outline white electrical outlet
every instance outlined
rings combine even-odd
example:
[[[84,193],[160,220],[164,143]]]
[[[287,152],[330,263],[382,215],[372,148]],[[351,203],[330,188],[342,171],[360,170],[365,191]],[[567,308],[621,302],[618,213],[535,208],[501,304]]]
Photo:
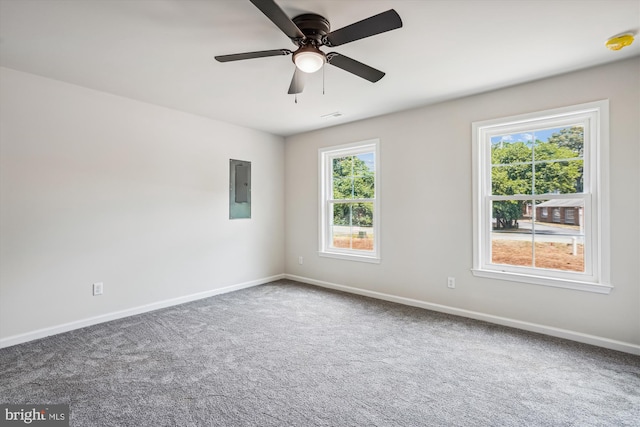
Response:
[[[103,294],[103,282],[96,282],[98,283],[93,283],[93,294],[94,296],[98,296]]]
[[[298,259],[299,265],[303,265],[303,261],[304,261],[302,256],[299,256],[299,261]]]
[[[448,277],[447,282],[448,289],[449,288],[454,289],[455,287],[455,277]]]

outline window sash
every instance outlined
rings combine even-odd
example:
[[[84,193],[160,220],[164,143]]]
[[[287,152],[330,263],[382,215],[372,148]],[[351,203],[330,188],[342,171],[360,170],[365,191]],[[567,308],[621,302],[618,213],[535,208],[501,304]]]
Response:
[[[592,231],[594,226],[593,221],[591,195],[581,194],[571,194],[567,195],[561,195],[538,197],[533,198],[520,196],[511,198],[507,196],[486,196],[483,204],[484,218],[487,218],[482,227],[482,251],[480,267],[485,270],[491,270],[524,274],[532,274],[551,278],[556,277],[569,280],[573,279],[593,281],[597,276],[593,256],[593,250],[597,242]],[[520,200],[524,201],[549,200],[561,200],[564,199],[583,199],[584,236],[584,272],[574,272],[528,266],[521,266],[493,263],[491,258],[492,248],[492,231],[491,226],[492,210],[492,201]],[[547,219],[551,218],[554,209],[550,209]]]

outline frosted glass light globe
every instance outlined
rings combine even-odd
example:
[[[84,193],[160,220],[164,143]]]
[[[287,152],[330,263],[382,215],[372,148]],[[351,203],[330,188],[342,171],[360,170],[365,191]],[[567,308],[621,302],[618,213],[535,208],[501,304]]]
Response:
[[[308,49],[310,50],[300,50],[294,54],[294,62],[299,69],[304,72],[309,73],[313,73],[319,70],[323,65],[325,61],[324,55],[318,50]]]

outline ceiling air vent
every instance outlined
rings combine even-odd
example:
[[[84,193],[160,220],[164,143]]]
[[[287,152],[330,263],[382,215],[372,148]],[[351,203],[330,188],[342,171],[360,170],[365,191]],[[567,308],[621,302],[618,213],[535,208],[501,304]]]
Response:
[[[341,117],[344,114],[336,110],[336,112],[334,112],[320,116],[321,118],[325,119]]]

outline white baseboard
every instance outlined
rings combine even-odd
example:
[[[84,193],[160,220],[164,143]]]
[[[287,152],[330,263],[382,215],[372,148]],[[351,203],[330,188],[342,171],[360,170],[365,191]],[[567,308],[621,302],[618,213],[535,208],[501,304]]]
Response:
[[[551,327],[483,313],[387,294],[313,279],[305,277],[287,274],[281,274],[256,280],[162,301],[63,324],[58,325],[0,339],[0,348],[3,348],[97,324],[148,312],[238,290],[260,285],[282,279],[288,279],[322,287],[397,303],[455,315],[488,322],[575,341],[633,354],[640,355],[640,345],[610,339],[558,328]]]
[[[42,338],[53,335],[58,334],[93,325],[144,313],[201,299],[242,289],[260,285],[285,278],[284,274],[273,276],[216,289],[157,302],[120,311],[105,314],[68,323],[58,325],[0,339],[0,348],[4,348]]]
[[[640,345],[610,339],[558,328],[551,327],[493,315],[412,299],[379,292],[361,289],[289,274],[285,274],[284,278],[322,287],[397,303],[460,316],[524,330],[593,345],[636,355],[640,355]]]

